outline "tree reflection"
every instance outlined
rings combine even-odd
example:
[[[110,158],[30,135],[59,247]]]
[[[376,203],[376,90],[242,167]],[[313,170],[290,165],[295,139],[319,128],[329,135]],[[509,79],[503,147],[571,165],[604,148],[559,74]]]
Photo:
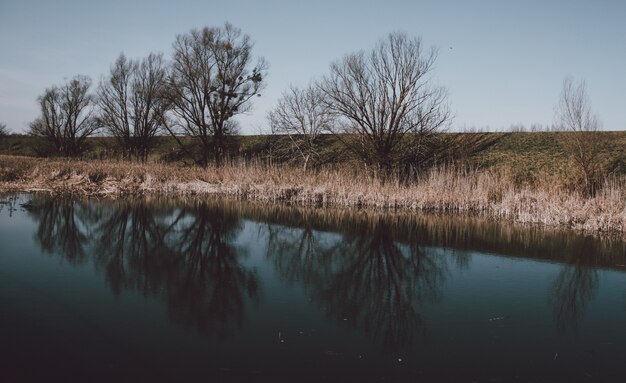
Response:
[[[108,282],[114,294],[118,295],[125,289],[141,290],[145,295],[153,295],[162,290],[167,279],[167,271],[171,265],[170,253],[164,243],[164,237],[168,229],[164,221],[157,218],[153,208],[141,203],[125,204],[109,210],[96,230],[97,236],[96,257],[99,265],[104,265]]]
[[[312,301],[325,309],[328,316],[341,323],[359,328],[388,349],[406,349],[424,329],[421,315],[424,303],[439,300],[448,267],[467,268],[474,248],[484,251],[534,257],[566,262],[551,288],[551,299],[554,321],[559,329],[577,328],[587,305],[594,297],[600,282],[596,266],[624,264],[623,248],[616,250],[590,237],[584,239],[571,235],[555,235],[547,240],[536,231],[501,231],[495,225],[472,226],[470,221],[434,220],[378,214],[344,213],[326,210],[319,212],[289,209],[239,209],[229,205],[210,202],[184,203],[137,201],[121,203],[93,203],[34,196],[26,208],[38,222],[36,240],[43,250],[64,256],[71,264],[91,260],[103,272],[114,295],[132,290],[165,301],[172,322],[201,332],[226,337],[243,325],[249,305],[259,300],[259,280],[255,271],[241,265],[246,252],[234,244],[242,228],[240,216],[255,220],[267,241],[267,254],[281,278],[288,282],[301,284]],[[430,249],[438,247],[455,250],[442,254]]]
[[[113,293],[118,295],[127,290],[140,292],[145,296],[158,297],[166,302],[170,318],[174,322],[203,333],[216,333],[220,338],[229,335],[245,321],[246,299],[254,300],[258,299],[258,280],[255,273],[240,265],[239,260],[244,252],[233,245],[233,240],[241,228],[237,215],[215,205],[205,204],[180,210],[174,208],[164,209],[142,201],[114,205],[81,203],[68,200],[33,198],[31,213],[38,221],[37,241],[44,250],[57,253],[72,262],[85,261],[90,253],[96,266],[105,270],[106,279]]]
[[[596,262],[595,254],[593,250],[591,237],[586,237],[582,244],[571,256],[571,262],[563,266],[552,287],[552,294],[553,316],[557,327],[560,331],[564,331],[568,328],[572,328],[576,331],[584,315],[585,307],[595,296],[599,285],[599,279]]]
[[[306,229],[283,229],[282,233],[275,228],[269,227],[269,239],[268,255],[274,262],[282,276],[288,280],[300,279],[304,282],[314,301],[323,305],[329,315],[338,321],[362,328],[378,342],[388,349],[399,349],[411,347],[414,335],[422,328],[422,321],[417,307],[420,302],[437,299],[446,267],[441,258],[424,251],[415,240],[403,245],[394,239],[391,229],[383,219],[366,222],[352,227],[341,238],[329,238],[329,234]]]
[[[87,215],[83,206],[73,200],[63,199],[54,200],[46,198],[34,197],[27,206],[29,211],[34,218],[38,220],[38,227],[36,235],[36,241],[45,252],[62,254],[70,263],[81,263],[85,261],[86,257],[86,253],[85,249],[88,244],[89,240],[87,232]]]
[[[302,228],[296,228],[270,224],[260,227],[266,230],[267,236],[267,253],[281,276],[289,285],[301,280],[307,289],[309,286],[322,284],[328,279],[334,252],[338,249],[339,244],[322,244],[318,238],[324,234],[314,231],[310,222],[304,221]]]
[[[186,326],[193,326],[204,332],[214,331],[223,336],[229,334],[244,323],[245,297],[255,301],[258,297],[258,281],[256,273],[241,266],[238,260],[243,251],[234,247],[231,242],[241,227],[238,217],[214,205],[201,204],[196,210],[182,210],[178,215],[166,239],[176,261],[174,271],[170,273],[170,281],[167,298],[171,316],[173,320]]]

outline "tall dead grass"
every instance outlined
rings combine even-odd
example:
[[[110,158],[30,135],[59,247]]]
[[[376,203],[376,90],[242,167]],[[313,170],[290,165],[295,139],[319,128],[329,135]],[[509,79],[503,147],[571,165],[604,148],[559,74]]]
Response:
[[[328,168],[306,173],[299,168],[278,166],[269,167],[255,162],[232,164],[217,168],[203,169],[179,165],[147,164],[133,164],[125,162],[82,161],[6,156],[0,156],[0,191],[47,191],[53,193],[115,198],[131,195],[144,195],[148,194],[177,196],[196,195],[222,195],[248,200],[268,202],[286,202],[303,206],[338,207],[472,213],[519,222],[555,226],[566,226],[580,230],[624,233],[626,220],[626,182],[622,179],[612,179],[592,198],[586,198],[565,188],[556,176],[544,175],[531,185],[520,183],[507,171],[473,170],[469,171],[450,168],[438,168],[424,174],[418,182],[408,185],[392,180],[383,182],[355,168]]]

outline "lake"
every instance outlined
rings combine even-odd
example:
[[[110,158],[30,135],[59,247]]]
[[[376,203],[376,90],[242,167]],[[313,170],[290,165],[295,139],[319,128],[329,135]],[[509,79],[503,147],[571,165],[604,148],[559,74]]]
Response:
[[[0,381],[45,381],[459,381],[474,382],[543,381],[626,381],[626,259],[624,243],[570,232],[517,226],[472,218],[323,209],[316,210],[215,200],[172,200],[155,198],[129,201],[100,201],[50,197],[37,194],[0,195]]]

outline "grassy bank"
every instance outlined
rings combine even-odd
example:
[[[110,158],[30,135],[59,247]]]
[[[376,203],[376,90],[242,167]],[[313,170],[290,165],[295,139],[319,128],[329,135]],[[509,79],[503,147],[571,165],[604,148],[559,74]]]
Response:
[[[282,202],[305,206],[361,208],[472,213],[516,222],[554,226],[565,226],[584,231],[626,233],[626,181],[616,178],[609,180],[594,198],[584,198],[564,187],[558,175],[545,173],[531,183],[517,181],[512,172],[502,168],[470,171],[458,171],[448,168],[435,169],[424,175],[420,182],[407,186],[393,181],[384,183],[353,168],[330,167],[314,172],[305,173],[298,168],[277,166],[268,167],[258,163],[243,163],[216,168],[202,169],[180,165],[150,164],[146,165],[107,161],[74,161],[11,156],[0,156],[0,191],[44,191],[60,194],[70,193],[88,196],[114,198],[131,195],[163,195],[167,196],[204,195],[223,195],[245,200],[269,202]]]
[[[558,174],[562,179],[571,178],[572,172],[568,157],[559,143],[562,132],[509,132],[507,133],[446,133],[442,135],[452,144],[467,141],[467,153],[455,153],[474,168],[508,170],[518,181],[533,182],[542,177],[544,173]],[[234,158],[247,160],[254,159],[268,159],[271,155],[271,147],[278,137],[268,135],[234,136],[230,155]],[[614,168],[615,173],[626,174],[626,164],[620,164],[626,157],[626,131],[600,133],[605,143],[600,157],[603,164],[618,162]],[[41,145],[41,139],[27,136],[9,136],[0,139],[0,154],[26,156],[43,156],[35,150]],[[103,159],[116,160],[122,158],[114,138],[110,137],[92,137],[87,139],[89,149],[84,155],[84,159]],[[156,145],[150,156],[151,162],[178,162],[183,155],[172,137],[157,137]],[[349,155],[342,152],[342,147],[334,136],[324,136],[320,141],[320,156],[324,158],[326,163],[344,162]]]

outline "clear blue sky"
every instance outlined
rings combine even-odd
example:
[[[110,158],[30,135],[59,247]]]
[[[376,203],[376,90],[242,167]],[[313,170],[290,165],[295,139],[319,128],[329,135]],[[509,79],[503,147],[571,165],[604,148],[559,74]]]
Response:
[[[250,35],[255,42],[255,53],[264,56],[270,64],[268,86],[262,97],[254,100],[254,111],[240,120],[243,133],[253,133],[266,125],[265,114],[275,104],[281,92],[291,84],[304,85],[326,73],[330,63],[350,52],[371,48],[377,40],[395,30],[422,37],[425,44],[437,46],[440,51],[434,74],[437,82],[447,88],[454,116],[453,128],[476,127],[507,128],[512,124],[551,123],[563,79],[567,75],[586,80],[593,108],[600,116],[605,130],[626,130],[626,0],[578,1],[574,0],[546,1],[369,1],[318,0],[314,1],[222,1],[135,1],[131,0],[69,1],[0,0],[0,118],[13,132],[23,132],[38,113],[36,99],[45,88],[78,74],[89,75],[97,83],[121,51],[131,57],[141,57],[154,50],[169,56],[175,36],[205,25],[220,26],[227,20]]]

